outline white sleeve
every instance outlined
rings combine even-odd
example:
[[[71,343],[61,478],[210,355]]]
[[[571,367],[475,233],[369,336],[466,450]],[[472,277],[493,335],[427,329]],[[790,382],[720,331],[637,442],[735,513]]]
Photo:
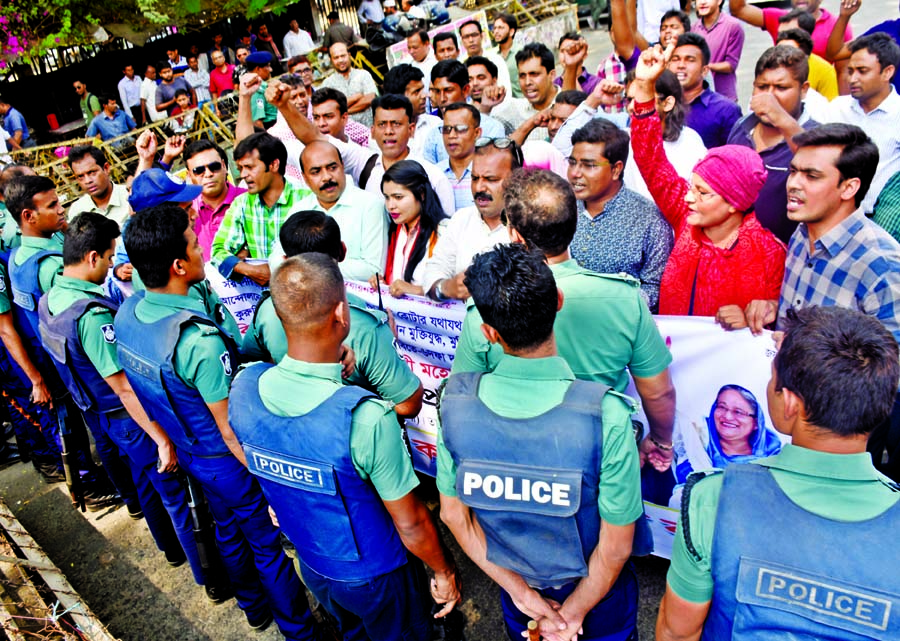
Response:
[[[597,110],[582,102],[570,115],[560,128],[557,133],[552,142],[553,146],[560,151],[563,155],[567,157],[571,154],[572,148],[571,138],[575,131],[586,124],[596,116]]]
[[[351,141],[344,142],[332,136],[328,136],[328,141],[332,143],[338,150],[341,155],[346,173],[352,176],[357,185],[359,181],[360,175],[367,161],[373,154],[372,150],[363,147]]]
[[[359,221],[359,240],[360,244],[355,254],[351,257],[349,247],[347,257],[339,265],[344,278],[350,280],[368,281],[370,277],[376,273],[383,273],[385,267],[387,247],[387,235],[388,225],[383,206],[374,204],[365,208],[361,213]]]
[[[455,276],[456,259],[461,231],[461,220],[451,218],[442,234],[438,238],[432,256],[426,260],[422,281],[423,289],[427,294],[438,280]]]

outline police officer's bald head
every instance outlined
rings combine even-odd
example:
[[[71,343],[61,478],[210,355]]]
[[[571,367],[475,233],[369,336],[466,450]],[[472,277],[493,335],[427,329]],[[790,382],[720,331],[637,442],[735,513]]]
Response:
[[[346,302],[343,278],[335,260],[329,256],[319,253],[306,253],[288,259],[279,267],[270,283],[271,295],[276,312],[281,320],[288,335],[314,333],[326,328],[333,320],[335,310],[339,304]]]

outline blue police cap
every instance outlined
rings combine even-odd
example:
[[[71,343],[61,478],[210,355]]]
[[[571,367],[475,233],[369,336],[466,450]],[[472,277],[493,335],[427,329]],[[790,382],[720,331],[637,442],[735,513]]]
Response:
[[[272,54],[264,51],[252,53],[245,58],[244,65],[248,70],[259,66],[264,66],[272,62],[273,58]]]

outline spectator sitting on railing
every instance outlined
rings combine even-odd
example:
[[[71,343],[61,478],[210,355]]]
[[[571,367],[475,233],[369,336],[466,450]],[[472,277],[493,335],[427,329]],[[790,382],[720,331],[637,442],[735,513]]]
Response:
[[[101,96],[100,100],[102,107],[101,113],[93,119],[87,131],[87,137],[96,137],[105,142],[119,137],[135,129],[136,124],[130,114],[123,110],[119,109],[116,99],[108,96]],[[117,147],[131,140],[124,140],[116,143]]]
[[[174,133],[179,134],[187,133],[193,128],[196,111],[196,106],[192,103],[190,93],[184,89],[177,89],[175,96],[176,105],[171,114],[176,120],[168,122],[170,127]]]

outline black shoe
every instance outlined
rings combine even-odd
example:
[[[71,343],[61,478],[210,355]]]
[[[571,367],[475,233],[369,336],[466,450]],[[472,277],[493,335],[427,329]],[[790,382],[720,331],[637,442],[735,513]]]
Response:
[[[210,602],[217,605],[234,598],[233,590],[229,584],[221,584],[219,585],[208,585],[204,586],[207,597]]]
[[[19,462],[21,459],[18,450],[8,445],[7,446],[1,454],[0,452],[0,467],[4,467]]]
[[[255,621],[251,620],[249,616],[247,616],[248,625],[255,631],[261,632],[267,629],[274,619],[273,615],[267,610],[259,620]]]
[[[180,567],[185,563],[187,559],[183,549],[179,546],[165,551],[165,555],[168,565],[174,568]]]
[[[84,495],[84,503],[88,512],[97,512],[109,507],[119,505],[122,501],[121,496],[115,492],[111,494],[104,494],[98,491],[93,492],[86,492]]]
[[[33,459],[32,463],[35,468],[40,474],[44,482],[48,484],[53,484],[66,481],[64,472],[58,468],[56,464],[52,462],[41,463]]]
[[[130,518],[134,520],[140,520],[144,518],[144,514],[139,503],[134,505],[126,505],[127,511]]]

